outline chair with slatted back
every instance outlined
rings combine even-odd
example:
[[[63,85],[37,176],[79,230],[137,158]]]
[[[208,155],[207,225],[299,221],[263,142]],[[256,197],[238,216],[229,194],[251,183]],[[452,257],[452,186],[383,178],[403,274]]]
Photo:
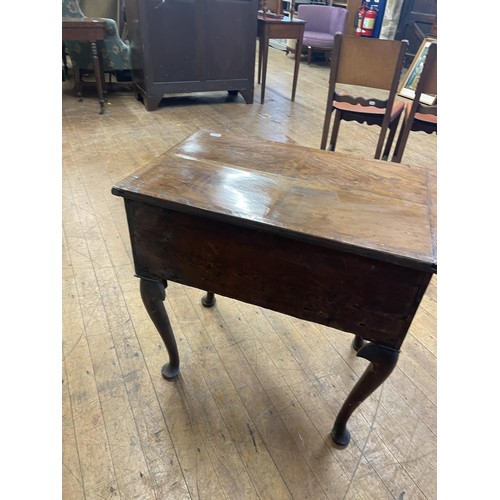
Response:
[[[407,106],[404,119],[392,157],[392,161],[400,163],[404,152],[409,135],[411,131],[422,131],[428,134],[437,133],[437,42],[432,42],[429,46],[422,71],[415,89],[415,94],[411,106]],[[422,94],[435,97],[434,105],[428,105],[421,102],[421,98]]]
[[[380,126],[380,131],[374,159],[380,159],[386,136],[389,131],[382,159],[387,159],[400,117],[405,107],[404,102],[396,99],[397,91],[408,44],[406,40],[390,40],[350,36],[339,33],[335,34],[331,60],[330,76],[321,145],[321,149],[335,150],[336,143],[341,121],[354,121],[363,124]],[[349,92],[338,90],[338,84],[349,85]],[[327,146],[332,114],[335,113],[330,140]],[[377,97],[372,97],[374,89]]]

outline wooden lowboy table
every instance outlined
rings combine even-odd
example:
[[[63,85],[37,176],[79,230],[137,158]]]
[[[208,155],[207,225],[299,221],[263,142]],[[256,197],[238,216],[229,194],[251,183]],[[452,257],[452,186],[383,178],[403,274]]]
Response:
[[[168,280],[207,290],[201,301],[207,308],[215,303],[215,293],[355,334],[353,346],[359,356],[371,362],[347,398],[334,423],[331,436],[338,447],[346,447],[350,439],[346,424],[351,414],[391,373],[397,362],[399,351],[431,277],[437,271],[436,248],[436,177],[434,171],[383,161],[357,158],[293,144],[277,143],[199,131],[159,157],[146,167],[113,186],[112,193],[124,198],[136,274],[139,278],[142,299],[167,348],[170,360],[161,370],[165,379],[175,378],[179,370],[179,356],[174,335],[163,303]]]
[[[264,104],[269,43],[269,39],[296,39],[296,43],[294,63],[294,73],[292,87],[291,101],[295,100],[296,91],[302,46],[303,35],[305,27],[305,21],[298,19],[292,19],[285,17],[282,19],[263,17],[260,13],[258,16],[258,30],[257,35],[259,39],[258,81],[261,85],[261,104]]]

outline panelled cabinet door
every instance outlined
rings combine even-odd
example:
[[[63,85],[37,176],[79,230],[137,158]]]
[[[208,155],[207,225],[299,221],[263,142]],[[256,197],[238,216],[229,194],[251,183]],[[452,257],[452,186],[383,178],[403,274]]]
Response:
[[[213,80],[231,78],[241,79],[247,77],[249,67],[254,65],[255,57],[255,43],[257,31],[257,3],[253,0],[209,0],[210,7],[207,11],[205,19],[207,70],[207,80]]]

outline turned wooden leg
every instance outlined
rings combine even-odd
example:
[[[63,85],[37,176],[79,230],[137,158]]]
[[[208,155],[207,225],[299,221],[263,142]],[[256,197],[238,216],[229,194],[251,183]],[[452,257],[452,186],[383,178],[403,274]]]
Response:
[[[97,46],[95,41],[90,42],[92,57],[95,78],[99,102],[100,104],[100,114],[104,114],[104,106],[105,104],[103,92],[103,80],[101,70],[100,63],[98,55]]]
[[[216,302],[214,292],[207,291],[206,295],[203,296],[201,300],[203,306],[209,308],[214,306]]]
[[[349,394],[340,411],[335,421],[331,434],[334,443],[340,448],[345,448],[348,444],[350,440],[350,434],[346,427],[347,421],[355,409],[386,380],[396,365],[399,355],[399,350],[394,349],[372,343],[367,343],[359,349],[357,356],[367,359],[371,362],[363,374]]]
[[[169,356],[169,362],[163,366],[161,371],[163,378],[169,380],[175,378],[179,372],[179,356],[175,338],[164,304],[166,296],[165,289],[167,285],[165,281],[140,278],[140,290],[142,299],[146,309],[155,326],[163,340]]]

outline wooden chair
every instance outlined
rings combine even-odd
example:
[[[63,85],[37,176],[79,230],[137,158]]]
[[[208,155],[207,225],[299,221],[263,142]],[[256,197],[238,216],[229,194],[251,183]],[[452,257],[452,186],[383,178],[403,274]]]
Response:
[[[423,131],[429,134],[435,132],[437,135],[437,103],[433,105],[427,105],[420,102],[421,94],[428,94],[437,97],[437,42],[433,42],[429,46],[424,65],[415,90],[415,95],[411,106],[407,106],[404,119],[392,157],[392,161],[400,163],[403,155],[410,131]]]
[[[405,107],[404,102],[395,99],[408,43],[405,39],[401,41],[350,36],[337,33],[334,38],[328,91],[321,145],[321,149],[326,149],[332,114],[335,110],[334,122],[328,149],[334,152],[341,120],[377,125],[381,128],[374,158],[380,159],[387,131],[390,130],[382,159],[387,159],[400,117]],[[382,91],[386,99],[361,96],[367,89],[359,89],[359,95],[354,96],[346,92],[337,91],[337,84],[344,84]]]

